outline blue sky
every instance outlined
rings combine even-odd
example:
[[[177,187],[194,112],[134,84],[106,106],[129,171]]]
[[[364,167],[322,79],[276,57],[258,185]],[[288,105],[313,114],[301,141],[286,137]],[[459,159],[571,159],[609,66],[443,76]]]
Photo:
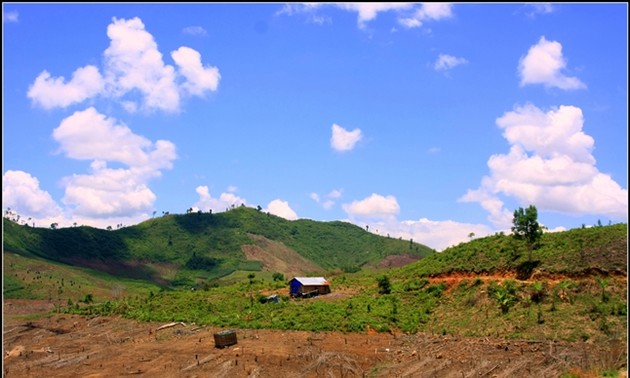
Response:
[[[395,3],[53,4],[3,3],[3,213],[38,227],[87,225],[104,228],[132,225],[166,212],[182,214],[188,209],[218,212],[241,205],[260,208],[288,219],[345,220],[380,234],[417,241],[439,250],[460,242],[510,229],[514,209],[536,205],[540,222],[553,231],[628,220],[627,172],[628,168],[628,8],[626,3],[590,4],[449,4]]]

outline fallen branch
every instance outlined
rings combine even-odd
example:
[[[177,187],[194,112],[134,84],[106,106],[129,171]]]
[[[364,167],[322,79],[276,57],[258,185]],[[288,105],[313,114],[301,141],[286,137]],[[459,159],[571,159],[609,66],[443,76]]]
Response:
[[[483,376],[487,376],[488,375],[497,368],[500,364],[498,364],[496,365],[485,373],[484,372]]]
[[[187,371],[199,366],[200,366],[212,360],[213,360],[214,355],[210,355],[205,358],[201,360],[197,360],[197,362],[190,365],[186,367],[181,369],[180,371]]]
[[[181,322],[172,322],[174,323],[169,323],[161,326],[156,329],[156,332],[160,330],[173,327],[177,325],[181,325],[185,327],[186,326],[185,323]]]

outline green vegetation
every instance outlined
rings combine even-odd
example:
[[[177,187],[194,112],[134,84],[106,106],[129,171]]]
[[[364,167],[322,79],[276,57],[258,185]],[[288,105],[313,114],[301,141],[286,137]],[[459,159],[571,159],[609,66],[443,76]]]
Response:
[[[89,315],[118,315],[143,321],[179,321],[224,327],[285,329],[315,331],[365,332],[369,330],[411,333],[422,332],[469,337],[495,336],[515,339],[581,341],[624,346],[627,329],[627,224],[576,229],[540,235],[532,249],[529,241],[501,234],[475,239],[435,254],[412,242],[380,237],[355,226],[339,222],[288,221],[250,209],[233,209],[223,216],[210,214],[171,215],[114,231],[78,227],[69,229],[35,229],[5,221],[4,280],[4,298],[36,298],[56,301],[58,311]],[[332,294],[308,299],[289,299],[285,272],[263,268],[263,262],[244,259],[241,245],[250,243],[262,248],[271,240],[284,245],[310,260],[321,252],[328,258],[316,258],[331,286]],[[404,267],[379,270],[351,269],[386,257],[390,253],[416,253],[425,257]],[[59,261],[80,261],[84,255],[99,263],[100,271],[42,258],[50,253]],[[104,273],[108,268],[140,267],[135,279],[130,272],[123,278]],[[72,236],[76,236],[94,251],[86,251],[70,242]],[[622,367],[612,363],[602,368],[613,373]],[[111,252],[94,244],[103,244],[119,250]],[[278,302],[266,300],[271,294],[277,294]]]
[[[94,301],[102,301],[108,299],[118,299],[130,295],[145,295],[152,291],[160,290],[159,286],[149,281],[116,277],[102,272],[90,269],[68,265],[35,257],[26,257],[6,250],[3,254],[3,298],[30,299],[44,299],[59,303],[65,303],[69,300],[74,302],[83,301],[87,294],[91,294]]]
[[[531,263],[524,255],[528,245],[509,235],[498,234],[469,241],[450,248],[442,252],[428,256],[420,261],[401,268],[400,275],[414,274],[420,277],[429,277],[455,273],[461,273],[478,275],[489,274],[498,274],[508,272],[516,273],[518,279],[527,279],[536,271],[549,275],[587,276],[599,273],[603,275],[618,274],[627,275],[627,224],[617,224],[609,226],[574,229],[562,232],[544,233],[540,239],[538,248],[533,251]]]
[[[450,284],[439,279],[425,284],[411,276],[391,279],[390,293],[385,293],[370,273],[341,274],[330,279],[334,294],[310,299],[288,299],[285,283],[262,279],[251,273],[235,284],[194,291],[161,291],[113,300],[102,300],[90,306],[80,303],[67,307],[67,311],[87,315],[118,315],[139,320],[164,322],[179,321],[227,327],[290,329],[318,331],[364,332],[369,329],[410,333],[425,332],[463,336],[500,336],[517,339],[607,342],[627,334],[627,293],[624,280],[611,278],[606,288],[607,300],[601,301],[601,287],[594,278],[569,279],[570,285],[548,280],[539,281],[557,295],[543,296],[537,303],[531,300],[532,284],[512,280],[480,282],[466,279]],[[278,294],[280,304],[262,300],[270,293]]]
[[[420,258],[435,253],[432,249],[417,243],[375,235],[357,226],[343,222],[318,222],[304,219],[292,221],[243,206],[218,214],[196,212],[178,215],[166,214],[162,217],[151,219],[134,226],[105,230],[82,226],[65,228],[37,228],[19,224],[4,218],[4,249],[24,256],[35,256],[76,266],[81,266],[128,278],[148,280],[160,285],[175,286],[201,286],[237,271],[261,271],[263,267],[261,261],[246,260],[242,247],[248,245],[256,245],[262,240],[273,241],[325,270],[339,269],[355,272],[390,255],[407,254]]]
[[[532,262],[532,252],[538,244],[543,233],[543,229],[539,224],[537,220],[537,210],[535,206],[531,205],[526,209],[520,208],[514,211],[512,232],[515,238],[526,241],[528,246],[528,262]]]

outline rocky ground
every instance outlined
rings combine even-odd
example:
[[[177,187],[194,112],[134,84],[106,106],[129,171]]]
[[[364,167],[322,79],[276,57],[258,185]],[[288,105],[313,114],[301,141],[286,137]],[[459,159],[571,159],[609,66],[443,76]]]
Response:
[[[488,338],[467,338],[425,334],[409,335],[368,332],[364,334],[321,333],[290,331],[236,329],[237,344],[222,348],[215,347],[214,335],[223,329],[180,323],[142,323],[116,317],[87,317],[61,314],[44,315],[54,307],[46,301],[6,300],[3,304],[3,321],[4,377],[50,377],[116,377],[133,376],[158,377],[469,377],[559,377],[570,371],[579,377],[595,377],[594,368],[626,359],[625,346],[613,347],[585,343],[545,342]]]

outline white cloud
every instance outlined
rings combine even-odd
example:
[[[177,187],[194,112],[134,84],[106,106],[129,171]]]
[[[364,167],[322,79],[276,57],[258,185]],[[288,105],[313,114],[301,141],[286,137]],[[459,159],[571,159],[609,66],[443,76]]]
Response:
[[[12,23],[18,23],[19,21],[19,13],[16,11],[4,12],[4,9],[3,11],[3,23],[9,22]]]
[[[322,207],[327,210],[330,210],[335,204],[338,199],[342,196],[342,189],[335,189],[325,195],[325,199],[322,203],[322,199],[318,193],[313,192],[309,194],[309,197],[317,203],[321,203]]]
[[[294,220],[298,218],[298,217],[294,210],[292,210],[288,203],[279,199],[275,199],[268,204],[265,210],[270,213],[281,217],[290,220]]]
[[[198,36],[206,36],[207,32],[203,27],[199,26],[188,26],[190,27],[186,27],[181,31],[185,34],[193,35]]]
[[[116,208],[106,201],[117,201],[121,199],[115,191],[107,192],[117,184],[107,186],[104,181],[112,182],[122,177],[108,177],[104,173],[95,190],[77,185],[71,186],[66,195],[71,202],[73,197],[86,195],[90,198],[80,198],[81,204],[74,212],[70,208],[62,209],[52,198],[49,193],[39,188],[39,181],[26,172],[18,171],[7,171],[3,176],[3,207],[12,209],[12,212],[21,216],[20,223],[24,222],[37,227],[48,227],[54,222],[60,227],[67,227],[75,225],[88,225],[94,227],[105,228],[109,226],[137,224],[148,217],[146,212],[118,211],[112,211],[99,217],[94,215],[108,206]],[[75,176],[66,180],[84,181],[88,184],[94,183],[95,179],[91,179],[86,176]],[[130,196],[125,196],[121,200],[132,202],[136,200]],[[95,167],[100,169],[104,167],[103,163],[94,163]],[[102,195],[94,197],[94,192],[102,190]],[[131,202],[131,206],[138,205]]]
[[[380,12],[404,10],[412,7],[413,3],[390,3],[386,2],[384,3],[372,2],[370,3],[335,3],[334,5],[342,9],[355,12],[358,14],[357,24],[359,28],[364,28],[366,23],[367,22],[375,19]]]
[[[148,212],[152,206],[156,198],[155,194],[145,185],[143,178],[138,176],[133,170],[125,169],[111,169],[99,166],[88,175],[74,175],[64,180],[66,188],[63,203],[74,208],[74,213],[81,216],[98,218],[103,217],[119,217]]]
[[[355,147],[356,143],[362,139],[362,133],[360,129],[355,129],[351,131],[347,131],[342,127],[334,123],[332,126],[331,147],[337,151],[346,151],[351,150]]]
[[[104,86],[104,81],[96,66],[89,65],[78,69],[74,72],[70,82],[66,83],[64,77],[54,78],[46,71],[40,73],[33,84],[29,88],[27,95],[32,101],[46,109],[58,107],[64,108],[72,104],[81,102],[87,99],[95,96],[103,90]]]
[[[351,219],[390,219],[396,216],[400,209],[397,201],[395,197],[390,195],[385,197],[375,193],[374,192],[371,196],[359,201],[354,201],[349,204],[343,204],[342,207]]]
[[[453,56],[446,54],[440,54],[433,67],[437,71],[444,71],[449,70],[459,65],[469,63],[466,59]]]
[[[281,9],[275,13],[276,16],[285,15],[291,16],[297,14],[306,13],[311,11],[325,4],[322,3],[312,3],[314,2],[308,3],[285,3]]]
[[[498,154],[490,156],[488,163],[490,174],[482,179],[481,186],[477,189],[468,191],[460,200],[466,202],[479,202],[490,214],[490,220],[497,226],[506,227],[511,221],[510,211],[504,208],[500,195],[514,198],[523,205],[533,204],[541,211],[554,211],[568,214],[585,215],[605,215],[615,219],[627,220],[628,191],[624,189],[609,176],[598,171],[595,159],[592,155],[594,140],[582,131],[584,121],[581,109],[573,106],[561,106],[545,112],[532,105],[525,105],[505,114],[497,120],[497,125],[504,130],[504,136],[511,146],[508,154]]]
[[[328,195],[329,198],[337,199],[341,197],[342,195],[343,190],[339,189],[333,189]]]
[[[81,160],[92,160],[90,175],[75,175],[63,179],[66,189],[63,201],[66,205],[74,207],[74,213],[87,217],[128,217],[148,210],[155,200],[155,195],[146,185],[149,179],[161,175],[161,170],[172,168],[172,162],[176,157],[175,147],[171,142],[160,140],[154,143],[143,137],[132,133],[130,129],[123,125],[118,125],[114,119],[105,117],[93,108],[89,108],[83,111],[78,111],[63,120],[53,132],[53,137],[60,145],[60,150],[69,158]],[[117,162],[129,167],[113,169],[107,167],[107,162]]]
[[[413,239],[414,242],[420,243],[440,251],[463,242],[470,241],[470,234],[473,233],[475,238],[487,236],[495,233],[489,227],[485,225],[462,223],[449,220],[447,221],[432,221],[425,218],[417,220],[394,221],[374,223],[369,225],[369,230],[375,232],[378,230],[378,234],[382,236],[389,236],[395,238],[401,238],[405,240]]]
[[[394,238],[401,238],[405,240],[413,239],[414,242],[420,243],[440,251],[448,247],[470,240],[470,234],[474,232],[474,237],[484,237],[496,232],[486,225],[455,222],[450,220],[442,221],[433,221],[423,218],[416,220],[406,220],[400,221],[396,218],[400,210],[399,204],[394,196],[384,196],[373,193],[370,197],[341,206],[349,216],[347,221],[363,228],[367,226],[368,231],[383,236],[388,236]]]
[[[138,17],[128,20],[114,18],[112,23],[107,27],[107,34],[111,41],[109,46],[104,53],[106,64],[106,75],[111,93],[116,97],[121,97],[134,90],[139,90],[143,96],[143,106],[147,109],[159,109],[167,111],[178,111],[180,99],[178,89],[175,82],[175,69],[169,65],[165,65],[152,35],[146,31],[144,25]]]
[[[553,41],[547,41],[543,35],[538,43],[530,48],[526,56],[520,59],[518,68],[521,79],[520,86],[524,86],[530,84],[542,84],[546,87],[555,87],[566,90],[585,89],[586,85],[577,78],[567,76],[562,72],[566,67],[566,61],[563,56],[562,51],[562,46],[559,42]]]
[[[158,140],[155,144],[142,136],[134,134],[127,126],[116,124],[116,120],[99,113],[91,107],[83,111],[78,111],[63,120],[53,132],[53,137],[60,145],[60,150],[69,158],[81,160],[92,160],[115,161],[132,167],[137,174],[145,173],[149,176],[154,176],[159,170],[172,168],[172,161],[176,158],[175,147],[171,142]]]
[[[524,6],[528,8],[528,10],[526,14],[528,17],[534,17],[539,14],[549,14],[553,12],[554,12],[555,8],[553,7],[552,3],[529,3]]]
[[[10,170],[4,173],[2,183],[3,208],[10,208],[19,214],[26,217],[36,216],[40,219],[44,219],[53,218],[61,215],[61,210],[49,193],[39,188],[39,180],[26,172]]]
[[[215,213],[224,211],[233,207],[238,207],[242,205],[247,206],[247,201],[244,199],[239,197],[234,194],[235,188],[232,187],[227,190],[230,192],[225,192],[220,194],[219,198],[213,198],[207,186],[199,186],[195,189],[199,196],[199,200],[195,203],[193,207],[206,212],[210,210]]]
[[[107,28],[107,34],[110,39],[110,44],[104,52],[104,66],[102,75],[97,67],[89,65],[76,70],[68,83],[63,77],[52,77],[48,71],[44,70],[30,87],[27,96],[36,104],[48,109],[58,107],[64,108],[77,103],[100,96],[118,101],[126,111],[133,112],[140,110],[160,110],[170,112],[179,112],[181,91],[196,96],[202,96],[208,91],[217,91],[220,76],[218,68],[203,65],[199,52],[187,47],[181,47],[172,53],[172,57],[179,68],[179,72],[171,65],[166,64],[152,35],[146,29],[139,17],[127,20],[113,18],[112,22]],[[183,84],[177,81],[183,77]]]
[[[424,21],[431,20],[439,20],[452,17],[452,4],[446,3],[422,3],[418,9],[414,13],[411,17],[402,17],[397,21],[403,26],[409,28],[414,28],[422,26]]]
[[[207,90],[216,91],[221,76],[217,67],[205,66],[202,65],[200,53],[188,47],[182,47],[171,53],[173,59],[179,67],[180,73],[186,78],[186,82],[183,84],[183,88],[189,93],[193,95],[202,96]]]
[[[357,13],[357,26],[363,30],[369,21],[376,19],[379,13],[388,12],[393,12],[399,15],[398,22],[402,25],[408,28],[420,27],[424,21],[433,20],[438,20],[452,16],[452,5],[447,3],[390,3],[386,2],[366,3],[315,3],[285,4],[281,10],[276,13],[276,15],[287,15],[306,14],[311,15],[318,10],[326,6],[333,6],[346,11]],[[317,24],[317,20],[328,20],[328,18],[313,16],[309,19]]]
[[[326,210],[329,210],[333,208],[336,202],[332,200],[327,200],[322,203],[322,207]]]

